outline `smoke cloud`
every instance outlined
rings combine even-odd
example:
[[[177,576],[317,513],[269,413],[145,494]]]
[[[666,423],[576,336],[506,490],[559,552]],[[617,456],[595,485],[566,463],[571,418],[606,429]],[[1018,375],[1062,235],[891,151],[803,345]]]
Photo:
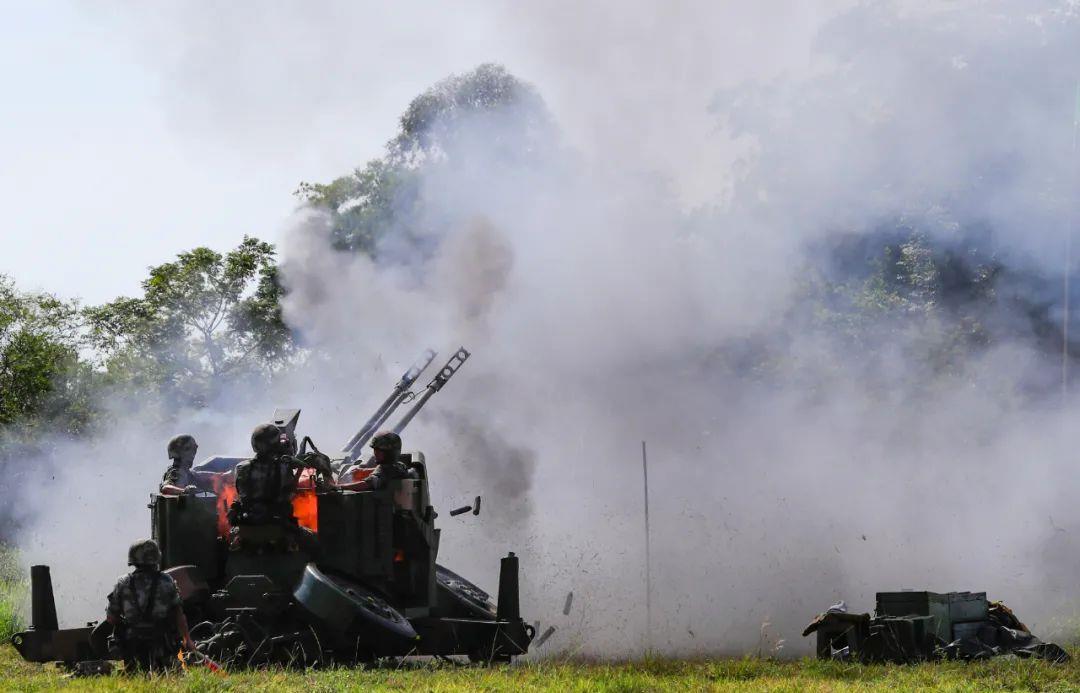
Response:
[[[491,590],[498,557],[513,549],[522,559],[523,614],[559,629],[542,651],[609,656],[640,655],[646,644],[641,440],[649,444],[654,646],[661,653],[807,652],[797,633],[814,615],[839,599],[870,610],[875,590],[984,590],[1008,603],[1041,635],[1073,614],[1078,518],[1073,500],[1072,439],[1078,404],[1054,387],[1061,363],[1011,301],[993,302],[988,347],[966,350],[955,368],[935,368],[926,357],[952,313],[901,324],[883,318],[868,341],[850,340],[841,326],[816,322],[806,284],[819,275],[842,280],[872,259],[856,250],[887,225],[907,224],[939,247],[969,248],[981,228],[987,253],[1050,287],[1060,286],[1064,240],[1071,233],[1076,182],[1073,115],[1079,50],[1076,9],[1069,3],[957,3],[943,8],[913,3],[805,8],[777,25],[753,11],[679,5],[668,13],[636,6],[568,18],[551,3],[512,23],[523,38],[511,54],[546,97],[559,129],[535,158],[507,158],[503,144],[517,131],[514,113],[457,124],[456,151],[426,168],[410,243],[384,243],[377,260],[332,249],[326,218],[305,211],[282,243],[287,319],[315,356],[264,393],[243,393],[202,418],[207,439],[236,451],[265,402],[304,407],[301,427],[318,441],[344,441],[414,356],[430,345],[446,356],[463,343],[474,355],[405,435],[406,448],[425,450],[442,529],[441,562]],[[131,518],[132,500],[77,474],[57,482],[61,497],[88,488],[100,497],[88,512],[99,518]],[[37,539],[26,553],[53,556],[70,519],[42,497]],[[115,473],[150,490],[143,450],[163,448],[164,430],[150,447],[133,431]],[[445,514],[477,495],[484,498],[481,516]],[[1058,295],[1046,289],[1048,315],[1062,317]],[[560,614],[570,590],[576,595],[570,616]]]

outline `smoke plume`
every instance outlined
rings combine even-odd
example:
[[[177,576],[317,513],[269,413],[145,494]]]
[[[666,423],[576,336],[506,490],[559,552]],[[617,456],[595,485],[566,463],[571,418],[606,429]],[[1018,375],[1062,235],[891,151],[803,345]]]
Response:
[[[282,244],[286,318],[314,356],[264,393],[239,393],[205,429],[208,439],[238,450],[250,423],[277,404],[304,407],[301,427],[318,441],[344,441],[415,355],[430,345],[446,356],[463,343],[474,356],[405,433],[405,448],[425,450],[443,534],[439,560],[488,589],[495,588],[497,558],[512,549],[522,558],[522,612],[559,629],[542,651],[610,656],[639,655],[649,642],[661,653],[807,652],[797,633],[815,614],[842,598],[856,609],[872,609],[875,590],[985,590],[1008,603],[1041,635],[1072,615],[1078,517],[1071,482],[1076,397],[1060,394],[1060,357],[1021,306],[1041,305],[1048,323],[1060,326],[1064,240],[1073,231],[1076,182],[1074,110],[1080,26],[1072,3],[882,3],[805,11],[774,26],[755,12],[683,5],[666,12],[621,3],[609,13],[585,9],[574,23],[554,9],[526,9],[504,44],[548,101],[556,127],[529,157],[507,157],[507,144],[520,135],[517,111],[454,122],[454,151],[420,168],[419,200],[398,212],[410,220],[409,239],[390,234],[372,257],[334,250],[326,215],[304,210]],[[821,317],[820,287],[842,284],[882,259],[883,235],[900,228],[926,242],[908,246],[894,266],[916,278],[928,267],[919,248],[955,249],[957,272],[1003,266],[1004,277],[1036,279],[997,284],[979,333],[959,346],[945,339],[961,324],[954,306],[936,304],[914,317],[882,309],[859,327]],[[98,518],[130,517],[137,492],[122,500],[104,483],[76,475],[60,484],[59,495],[93,488]],[[654,632],[646,635],[642,441],[648,442]],[[42,497],[40,539],[27,553],[55,555],[59,523]],[[116,474],[145,466],[144,453],[168,437],[162,430],[151,446],[132,432]],[[446,515],[477,495],[484,497],[480,517]],[[576,595],[570,616],[560,614],[568,591]],[[149,491],[150,472],[132,475]]]

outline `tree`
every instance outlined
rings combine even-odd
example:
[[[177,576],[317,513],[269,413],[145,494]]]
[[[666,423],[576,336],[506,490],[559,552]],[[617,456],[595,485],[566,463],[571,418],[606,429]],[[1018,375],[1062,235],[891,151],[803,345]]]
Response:
[[[421,183],[423,174],[437,166],[453,166],[467,156],[480,138],[491,161],[518,162],[542,155],[554,137],[554,124],[538,92],[496,64],[485,64],[464,75],[453,75],[439,82],[412,101],[400,119],[400,132],[386,145],[386,154],[327,184],[301,182],[295,194],[310,207],[327,213],[331,218],[333,243],[337,248],[375,256],[382,237],[411,234],[421,218]]]
[[[545,147],[552,135],[552,122],[542,99],[533,87],[519,80],[498,64],[484,64],[464,75],[453,75],[437,83],[412,101],[400,120],[400,133],[387,144],[389,162],[403,166],[417,166],[432,160],[462,155],[462,146],[471,146],[470,132],[478,127],[482,129],[487,144],[493,144],[503,158],[516,159],[534,156]]]
[[[0,426],[25,428],[40,425],[74,433],[85,425],[89,417],[88,393],[85,380],[90,376],[89,365],[79,360],[80,324],[77,306],[72,302],[63,301],[47,293],[28,293],[17,290],[10,279],[0,275]]]
[[[899,373],[891,361],[902,355],[908,367],[902,371],[907,376],[921,368],[927,377],[906,384],[939,382],[938,376],[964,377],[975,357],[991,345],[1024,338],[1028,330],[1008,331],[1024,323],[1006,316],[1033,314],[1034,304],[1002,301],[999,290],[1006,281],[1018,281],[1033,291],[1043,280],[1035,276],[1008,273],[987,239],[987,230],[979,226],[957,227],[951,235],[931,231],[922,219],[901,217],[866,231],[832,239],[824,261],[806,271],[802,298],[789,318],[796,329],[828,340],[849,357],[843,368],[853,372],[860,368],[864,382],[875,383],[894,377]]]
[[[214,395],[225,381],[247,377],[270,377],[287,362],[294,351],[290,333],[282,320],[280,302],[282,294],[273,245],[247,236],[237,248],[223,255],[204,246],[178,255],[176,260],[150,268],[149,277],[142,282],[143,297],[121,298],[107,304],[85,310],[94,345],[101,350],[111,378],[154,385],[165,394],[178,394],[190,403],[201,404]]]

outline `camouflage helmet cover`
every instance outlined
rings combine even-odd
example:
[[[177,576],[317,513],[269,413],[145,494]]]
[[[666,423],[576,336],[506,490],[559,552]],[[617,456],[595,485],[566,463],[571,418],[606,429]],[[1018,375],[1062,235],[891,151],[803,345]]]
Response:
[[[382,431],[375,435],[370,443],[370,447],[374,449],[381,449],[396,453],[400,453],[402,446],[402,442],[401,438],[398,434],[391,431]]]
[[[147,539],[134,542],[129,549],[128,556],[128,565],[137,566],[159,566],[161,555],[158,544],[152,539]]]
[[[265,454],[282,451],[281,442],[283,433],[279,427],[273,424],[263,424],[256,427],[251,436],[251,446],[256,454]]]
[[[187,434],[175,436],[168,442],[168,453],[169,459],[179,459],[187,455],[194,455],[198,447],[194,437]]]

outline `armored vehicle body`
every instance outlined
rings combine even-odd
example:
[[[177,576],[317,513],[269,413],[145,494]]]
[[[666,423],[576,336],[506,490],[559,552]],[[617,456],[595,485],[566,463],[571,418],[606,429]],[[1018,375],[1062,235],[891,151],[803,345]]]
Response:
[[[526,653],[535,632],[519,615],[517,556],[511,553],[501,560],[497,602],[475,585],[437,563],[440,534],[429,495],[427,459],[418,451],[399,456],[410,474],[373,491],[342,491],[329,478],[346,473],[357,481],[372,471],[359,460],[365,444],[402,403],[413,404],[391,431],[400,432],[432,396],[441,389],[470,355],[461,348],[420,394],[409,389],[436,354],[429,352],[403,375],[387,399],[349,442],[335,461],[321,454],[307,437],[297,444],[298,410],[278,410],[273,419],[299,459],[321,461],[302,474],[292,504],[295,526],[233,525],[228,512],[236,495],[233,470],[245,457],[212,457],[196,466],[196,470],[215,473],[214,492],[170,496],[153,494],[150,502],[152,534],[161,547],[163,568],[176,580],[199,653],[228,666],[351,664],[384,657],[465,655],[475,662],[504,662]],[[32,569],[32,628],[12,638],[17,649],[26,660],[75,662],[101,658],[98,632],[103,626],[59,630],[47,566]]]

